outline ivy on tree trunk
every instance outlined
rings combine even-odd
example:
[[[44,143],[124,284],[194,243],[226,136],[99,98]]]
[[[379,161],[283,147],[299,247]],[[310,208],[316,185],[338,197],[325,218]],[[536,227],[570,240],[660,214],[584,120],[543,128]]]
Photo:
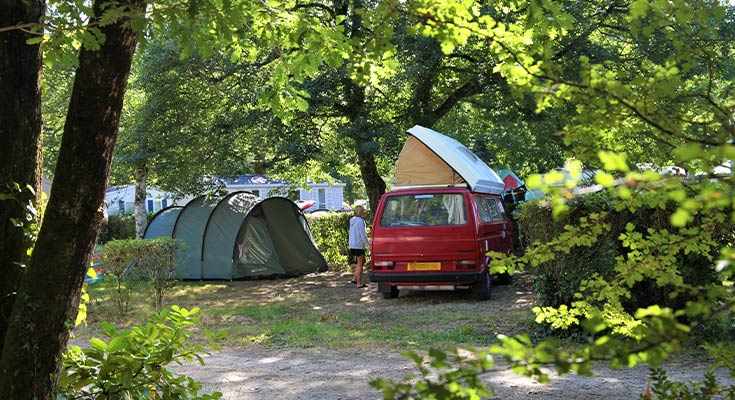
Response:
[[[39,200],[41,175],[41,94],[40,90],[41,68],[41,53],[39,45],[29,45],[25,42],[34,35],[19,29],[0,33],[0,111],[0,186],[0,195],[8,195],[8,198],[0,198],[0,346],[4,339],[22,269],[21,265],[27,262],[26,250],[30,247],[30,240],[24,233],[24,226],[17,226],[11,221],[25,221],[28,210],[24,207],[29,204],[37,205]],[[0,0],[0,27],[17,25],[23,22],[38,22],[45,11],[45,3],[41,1],[20,1]],[[35,195],[29,190],[24,189],[28,185],[34,189]],[[20,192],[15,189],[16,183],[21,188]]]

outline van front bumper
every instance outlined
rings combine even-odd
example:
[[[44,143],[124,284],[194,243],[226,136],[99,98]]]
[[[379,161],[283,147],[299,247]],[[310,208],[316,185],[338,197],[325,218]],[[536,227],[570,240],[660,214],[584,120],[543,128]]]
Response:
[[[456,271],[454,272],[433,272],[429,273],[423,272],[398,273],[388,272],[373,272],[369,273],[369,278],[371,282],[380,283],[395,283],[400,284],[423,283],[454,283],[458,284],[475,282],[479,281],[481,277],[486,271]]]

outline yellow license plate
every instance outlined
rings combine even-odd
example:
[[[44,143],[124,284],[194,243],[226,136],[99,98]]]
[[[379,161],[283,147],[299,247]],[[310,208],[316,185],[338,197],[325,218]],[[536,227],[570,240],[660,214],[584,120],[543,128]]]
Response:
[[[412,262],[408,264],[407,269],[410,271],[436,271],[441,270],[441,262]]]

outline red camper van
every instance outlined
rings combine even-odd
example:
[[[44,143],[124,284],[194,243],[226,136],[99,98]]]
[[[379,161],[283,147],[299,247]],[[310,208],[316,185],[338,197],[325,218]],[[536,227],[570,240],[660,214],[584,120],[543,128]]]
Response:
[[[393,190],[382,197],[376,209],[372,230],[371,256],[372,270],[369,276],[372,282],[377,282],[379,289],[386,299],[398,297],[399,289],[450,289],[469,287],[477,299],[484,300],[489,299],[491,286],[487,253],[493,251],[508,253],[512,251],[512,223],[501,202],[504,184],[497,174],[463,145],[455,140],[427,128],[416,126],[407,131],[411,134],[399,156],[394,177]],[[509,283],[508,275],[501,277],[501,283]]]

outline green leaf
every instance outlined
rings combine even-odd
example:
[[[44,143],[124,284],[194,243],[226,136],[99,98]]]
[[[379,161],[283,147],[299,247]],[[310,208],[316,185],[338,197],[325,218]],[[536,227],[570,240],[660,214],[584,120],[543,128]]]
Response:
[[[107,351],[108,349],[108,345],[103,341],[97,338],[93,338],[89,340],[90,345],[94,348],[101,351]]]
[[[603,164],[604,168],[609,171],[617,171],[628,172],[629,168],[627,163],[625,154],[611,152],[605,151],[599,151],[598,154],[600,160]]]
[[[676,212],[672,214],[670,218],[672,225],[678,227],[682,227],[686,226],[689,222],[693,221],[693,217],[690,212],[683,208],[679,208]]]

